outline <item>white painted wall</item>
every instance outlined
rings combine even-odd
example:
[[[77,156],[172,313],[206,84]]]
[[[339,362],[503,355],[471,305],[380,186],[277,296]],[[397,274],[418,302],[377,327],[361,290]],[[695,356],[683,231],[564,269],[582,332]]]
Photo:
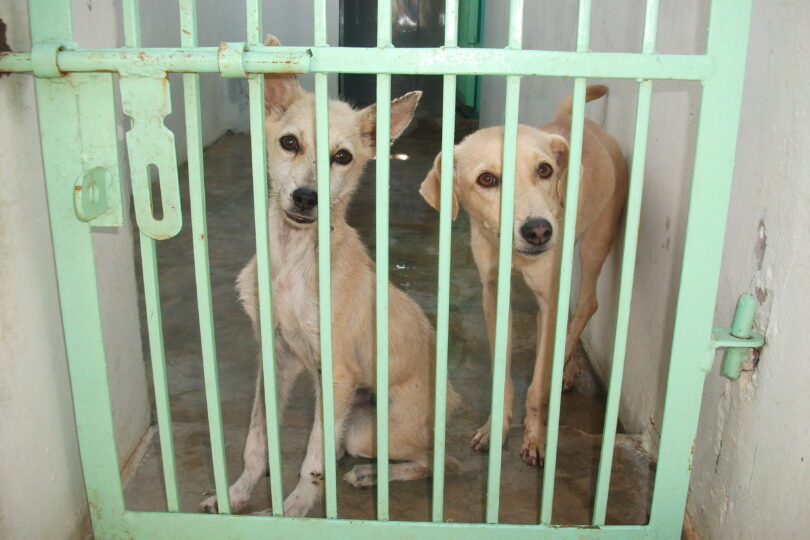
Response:
[[[810,103],[810,44],[806,38],[810,3],[785,0],[755,0],[733,190],[715,323],[729,324],[738,293],[758,294],[762,302],[756,326],[769,339],[755,370],[744,374],[740,382],[731,383],[713,373],[708,376],[694,462],[689,510],[705,533],[704,538],[765,539],[807,539],[810,515],[806,510],[810,494],[810,357],[810,336],[803,325],[809,320],[808,291],[810,284],[810,181]]]
[[[0,539],[78,538],[84,525],[86,509],[60,315],[39,142],[32,76],[16,75],[0,78],[0,255],[0,459]],[[100,295],[106,301],[102,307],[119,460],[123,464],[146,431],[150,419],[138,321],[131,227],[94,233]],[[88,46],[114,46],[118,40],[112,1],[78,1],[73,1],[75,30]],[[30,50],[30,40],[26,0],[14,0],[0,8],[0,15],[8,25],[10,46],[15,50]]]
[[[738,383],[729,382],[718,375],[719,360],[707,380],[695,453],[688,509],[704,539],[804,538],[810,526],[810,514],[804,510],[810,493],[810,433],[806,420],[810,414],[810,384],[809,339],[801,324],[810,317],[806,294],[810,280],[810,252],[805,245],[810,237],[810,186],[808,182],[810,135],[808,98],[810,83],[810,45],[804,37],[810,16],[810,3],[787,0],[755,0],[735,174],[715,323],[729,325],[739,293],[757,294],[763,301],[756,325],[769,338],[756,370],[746,372]],[[691,84],[668,82],[655,84],[629,342],[620,419],[629,431],[646,434],[653,452],[657,446],[683,239],[696,118],[700,99],[699,88]],[[590,48],[601,51],[640,51],[643,2],[635,0],[622,3],[595,2]],[[658,51],[670,53],[703,52],[708,0],[668,1],[661,3]],[[576,3],[527,2],[524,48],[574,49]],[[583,338],[598,372],[604,376],[610,365],[618,261],[608,260],[599,291],[600,309]],[[608,81],[612,92],[604,106],[589,105],[589,114],[617,138],[630,157],[636,96],[635,83]],[[549,119],[557,102],[571,87],[554,80],[526,80],[521,97],[521,122],[538,125]],[[486,126],[503,122],[503,82],[491,79],[483,83],[482,120]],[[489,2],[487,11],[486,46],[505,45],[505,2]]]

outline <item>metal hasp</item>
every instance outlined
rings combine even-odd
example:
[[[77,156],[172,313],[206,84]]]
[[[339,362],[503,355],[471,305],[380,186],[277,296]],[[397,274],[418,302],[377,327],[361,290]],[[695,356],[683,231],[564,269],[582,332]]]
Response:
[[[727,348],[724,355],[722,367],[722,375],[734,382],[740,378],[742,365],[749,359],[749,349],[762,347],[765,343],[765,337],[752,331],[753,324],[758,304],[757,300],[751,295],[741,295],[738,302],[731,328],[721,327],[715,327],[712,332],[712,349]]]
[[[150,76],[120,76],[120,86],[122,109],[132,120],[132,128],[126,133],[133,196],[137,223],[142,233],[156,240],[172,238],[180,232],[182,225],[178,171],[173,133],[164,125],[163,120],[171,111],[170,90],[167,74],[163,72]],[[151,184],[156,181],[150,174],[150,169],[156,170],[161,198],[162,216],[156,216]]]

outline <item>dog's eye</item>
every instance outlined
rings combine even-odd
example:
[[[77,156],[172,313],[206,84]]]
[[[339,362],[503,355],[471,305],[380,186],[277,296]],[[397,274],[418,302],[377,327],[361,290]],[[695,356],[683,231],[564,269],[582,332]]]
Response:
[[[548,163],[544,162],[539,165],[538,169],[538,173],[541,178],[545,179],[550,177],[553,173],[553,168]]]
[[[296,152],[300,149],[300,145],[298,139],[293,135],[289,135],[282,136],[279,142],[282,148],[288,151],[292,152]]]
[[[337,163],[342,165],[346,165],[350,163],[353,158],[352,154],[348,151],[344,149],[339,149],[333,156],[333,161]]]
[[[484,172],[477,177],[477,183],[483,187],[491,188],[497,186],[499,181],[498,177],[493,174],[489,172]]]

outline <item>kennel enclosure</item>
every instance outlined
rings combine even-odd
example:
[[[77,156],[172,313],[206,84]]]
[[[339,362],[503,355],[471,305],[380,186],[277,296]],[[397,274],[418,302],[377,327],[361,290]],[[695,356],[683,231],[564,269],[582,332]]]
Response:
[[[315,0],[315,39],[312,47],[264,47],[260,0],[247,0],[246,41],[198,48],[195,0],[180,0],[180,49],[141,48],[137,0],[123,0],[125,46],[118,49],[79,49],[72,41],[70,1],[30,0],[32,52],[0,53],[0,71],[34,72],[54,248],[82,462],[95,535],[99,538],[222,538],[322,536],[326,538],[384,537],[455,538],[679,538],[703,382],[718,347],[730,347],[726,371],[731,377],[745,349],[763,344],[760,336],[749,334],[754,304],[744,300],[732,329],[711,329],[735,150],[751,0],[713,0],[705,55],[670,55],[655,53],[659,1],[647,0],[641,53],[597,53],[589,51],[591,1],[580,0],[576,46],[573,52],[522,50],[523,0],[509,1],[509,42],[505,49],[458,48],[458,0],[446,1],[444,47],[429,49],[402,49],[391,47],[391,4],[379,1],[377,48],[327,47],[325,0]],[[263,73],[315,73],[319,192],[329,189],[327,78],[330,73],[361,73],[377,75],[377,268],[388,268],[390,76],[398,73],[443,76],[442,152],[452,153],[457,76],[502,74],[507,80],[500,256],[500,268],[510,268],[518,103],[522,76],[574,77],[574,102],[565,231],[574,230],[587,78],[637,79],[639,89],[614,351],[592,523],[576,527],[555,526],[552,511],[567,317],[557,318],[545,463],[538,525],[498,524],[501,448],[510,272],[500,271],[493,376],[492,422],[485,523],[445,523],[443,519],[445,394],[437,390],[432,523],[389,521],[387,467],[378,468],[377,521],[337,520],[335,459],[325,459],[325,519],[295,519],[282,516],[283,494],[273,354],[272,296],[268,279],[259,282],[272,516],[230,516],[210,281],[200,118],[199,72],[249,79],[256,243],[260,276],[269,276],[266,164],[263,118]],[[686,236],[669,368],[662,434],[649,524],[641,526],[606,526],[604,522],[627,334],[653,80],[698,80],[703,89]],[[125,509],[117,460],[90,228],[121,226],[127,208],[122,196],[113,76],[119,80],[122,111],[133,120],[126,137],[133,199],[141,243],[146,306],[168,512],[137,512]],[[168,72],[183,72],[188,143],[190,210],[213,466],[220,516],[180,513],[161,322],[156,243],[175,236],[183,225],[174,138],[162,121],[170,113]],[[332,400],[329,212],[319,212],[320,324],[324,406],[325,456],[335,456]],[[442,171],[437,328],[437,388],[446,388],[450,289],[450,208],[452,160],[444,160]],[[387,272],[377,272],[378,462],[387,463]],[[564,231],[558,314],[569,312],[574,237]],[[157,172],[162,214],[157,220],[150,181]]]

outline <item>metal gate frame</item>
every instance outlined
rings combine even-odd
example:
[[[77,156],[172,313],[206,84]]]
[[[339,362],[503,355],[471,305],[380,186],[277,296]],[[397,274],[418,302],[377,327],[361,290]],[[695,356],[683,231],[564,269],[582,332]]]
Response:
[[[95,536],[106,539],[297,537],[466,539],[595,538],[603,539],[680,538],[703,384],[718,346],[735,351],[762,344],[762,337],[736,329],[712,328],[736,142],[752,0],[713,0],[705,55],[669,55],[655,53],[658,0],[647,0],[642,53],[595,53],[589,51],[591,0],[580,0],[576,52],[521,51],[523,0],[510,0],[509,41],[506,49],[463,49],[457,47],[458,0],[446,0],[446,46],[434,49],[399,49],[391,47],[391,3],[379,2],[377,48],[353,49],[326,46],[326,0],[315,0],[315,42],[313,48],[262,46],[261,0],[247,0],[246,43],[224,43],[219,49],[197,47],[196,0],[180,0],[181,49],[141,49],[137,0],[124,0],[125,49],[79,49],[72,41],[70,1],[30,0],[32,52],[0,54],[0,72],[34,72],[58,283],[83,470]],[[539,525],[497,524],[510,272],[499,272],[486,524],[442,523],[446,394],[436,391],[435,470],[432,523],[388,521],[387,467],[379,468],[378,521],[336,520],[335,459],[326,459],[326,519],[281,517],[283,496],[275,390],[270,287],[266,279],[259,283],[273,516],[232,516],[230,512],[214,339],[205,214],[198,73],[249,78],[254,198],[259,275],[268,274],[266,157],[263,124],[263,73],[316,73],[318,190],[328,190],[327,75],[336,72],[377,74],[377,268],[388,268],[388,247],[390,80],[392,74],[444,75],[442,152],[452,152],[456,75],[507,75],[500,268],[510,267],[518,100],[522,76],[574,77],[574,101],[565,231],[574,231],[577,203],[587,77],[637,79],[639,92],[614,349],[592,525],[555,527],[551,514],[558,433],[566,316],[557,319]],[[655,79],[695,80],[703,85],[694,170],[656,476],[649,524],[642,526],[604,526],[629,317],[652,86]],[[136,512],[125,509],[115,444],[90,227],[121,226],[123,217],[112,77],[109,72],[119,75],[123,110],[136,121],[127,136],[134,199],[140,232],[147,311],[168,512]],[[173,136],[162,123],[169,110],[167,72],[183,72],[184,78],[194,252],[212,454],[220,515],[179,514],[154,243],[176,235],[182,224]],[[335,456],[332,399],[329,212],[318,213],[325,456]],[[452,160],[445,160],[442,169],[437,335],[437,388],[446,388],[450,257],[450,208]],[[377,274],[378,460],[387,463],[387,273]],[[558,313],[568,313],[574,237],[564,232]],[[147,169],[152,163],[159,167],[164,220],[154,221]]]

